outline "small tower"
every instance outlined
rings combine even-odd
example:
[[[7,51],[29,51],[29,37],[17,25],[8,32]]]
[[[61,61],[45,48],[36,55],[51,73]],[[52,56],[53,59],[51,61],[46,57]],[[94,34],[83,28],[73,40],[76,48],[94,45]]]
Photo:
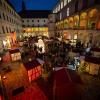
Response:
[[[22,11],[25,11],[26,9],[25,3],[26,2],[22,1]]]

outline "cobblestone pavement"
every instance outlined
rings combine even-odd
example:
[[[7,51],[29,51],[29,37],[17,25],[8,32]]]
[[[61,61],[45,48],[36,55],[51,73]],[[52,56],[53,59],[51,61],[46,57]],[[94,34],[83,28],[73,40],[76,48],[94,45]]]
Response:
[[[83,82],[83,88],[82,86],[83,91],[82,95],[83,93],[82,97],[82,100],[100,100],[100,76],[93,76],[85,73],[81,73],[80,75]]]

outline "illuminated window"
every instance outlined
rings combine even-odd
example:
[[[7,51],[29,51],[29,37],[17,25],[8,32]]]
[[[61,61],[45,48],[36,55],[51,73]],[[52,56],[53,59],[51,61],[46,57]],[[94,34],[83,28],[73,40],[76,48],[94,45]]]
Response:
[[[77,39],[78,37],[76,33],[74,36],[74,39]]]
[[[53,13],[57,13],[57,6],[53,11]]]
[[[67,8],[67,16],[69,16],[69,8]]]
[[[61,3],[61,10],[63,7],[63,0]]]
[[[64,6],[68,5],[67,4],[67,0],[64,0]]]
[[[53,13],[56,13],[56,7],[53,11]]]
[[[68,0],[68,3],[72,1],[70,0]]]
[[[60,3],[58,6],[58,11],[60,11]]]

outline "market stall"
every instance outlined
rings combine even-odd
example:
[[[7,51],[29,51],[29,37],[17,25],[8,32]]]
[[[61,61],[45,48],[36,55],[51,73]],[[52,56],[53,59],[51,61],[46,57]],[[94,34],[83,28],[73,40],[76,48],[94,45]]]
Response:
[[[86,66],[87,64],[86,68],[86,72],[87,72],[92,75],[98,75],[100,71],[100,58],[94,57],[86,57],[85,60]]]
[[[14,49],[9,51],[11,58],[12,62],[13,61],[21,60],[21,54],[19,50],[20,49]]]
[[[30,82],[39,78],[42,76],[42,63],[43,65],[42,61],[38,60],[40,59],[32,60],[31,59],[26,63],[24,63],[24,65],[27,71],[28,77]]]

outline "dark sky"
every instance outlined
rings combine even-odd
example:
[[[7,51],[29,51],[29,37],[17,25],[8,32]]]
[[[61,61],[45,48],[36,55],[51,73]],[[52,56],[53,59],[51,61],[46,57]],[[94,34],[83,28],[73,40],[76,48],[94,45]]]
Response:
[[[27,11],[28,10],[51,10],[57,2],[58,1],[60,0],[23,0],[25,3]],[[22,0],[9,0],[15,8],[18,13],[21,9],[22,7]]]

